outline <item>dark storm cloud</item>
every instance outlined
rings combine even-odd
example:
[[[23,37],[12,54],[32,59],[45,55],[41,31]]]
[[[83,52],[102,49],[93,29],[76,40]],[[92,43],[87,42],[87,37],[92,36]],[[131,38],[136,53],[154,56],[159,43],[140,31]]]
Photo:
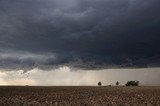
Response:
[[[160,6],[159,8],[160,0],[124,0],[120,1],[116,0],[44,0],[0,0],[0,59],[0,65],[2,68],[25,67],[51,67],[63,65],[66,65],[74,67],[89,69],[123,67],[137,67],[160,66],[160,41],[159,43],[160,35]],[[27,60],[26,58],[18,58],[26,56],[26,51],[28,54]],[[7,55],[6,58],[2,56]]]

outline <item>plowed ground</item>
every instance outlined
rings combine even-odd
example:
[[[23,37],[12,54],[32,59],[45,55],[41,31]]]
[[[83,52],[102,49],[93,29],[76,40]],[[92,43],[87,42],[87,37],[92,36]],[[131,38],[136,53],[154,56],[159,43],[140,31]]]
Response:
[[[128,105],[135,106],[139,105],[142,106],[160,106],[160,87],[114,87],[104,86],[100,87],[96,86],[69,86],[53,87],[33,86],[1,86],[0,89],[0,106],[108,106],[130,106]]]

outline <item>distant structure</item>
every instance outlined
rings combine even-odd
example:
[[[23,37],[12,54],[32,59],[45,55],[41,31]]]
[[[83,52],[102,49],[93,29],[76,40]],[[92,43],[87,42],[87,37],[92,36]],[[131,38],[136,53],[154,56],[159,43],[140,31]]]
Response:
[[[117,87],[119,84],[118,80],[116,83]]]
[[[100,82],[98,82],[98,86],[101,86],[103,84]]]

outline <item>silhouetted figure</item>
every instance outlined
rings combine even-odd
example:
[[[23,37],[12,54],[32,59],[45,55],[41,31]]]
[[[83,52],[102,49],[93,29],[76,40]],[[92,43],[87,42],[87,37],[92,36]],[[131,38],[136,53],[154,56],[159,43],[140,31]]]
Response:
[[[100,82],[98,82],[98,86],[101,86],[103,84]]]

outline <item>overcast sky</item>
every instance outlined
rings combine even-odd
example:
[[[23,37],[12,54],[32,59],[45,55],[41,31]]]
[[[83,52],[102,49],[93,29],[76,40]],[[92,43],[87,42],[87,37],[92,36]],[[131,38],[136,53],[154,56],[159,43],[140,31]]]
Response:
[[[8,72],[22,70],[26,72],[35,69],[43,71],[54,70],[64,67],[68,67],[72,70],[95,71],[99,70],[125,68],[136,69],[143,68],[151,70],[160,66],[160,5],[160,0],[0,0],[0,68],[2,72]]]
[[[159,79],[160,73],[160,68],[152,68],[132,69],[104,69],[96,71],[90,70],[81,70],[81,69],[74,71],[69,68],[70,67],[64,66],[59,68],[46,71],[36,68],[33,69],[26,72],[27,73],[22,73],[25,71],[21,70],[17,70],[7,71],[0,70],[0,85],[38,85],[55,86],[53,85],[60,86],[58,85],[63,86],[78,85],[93,86],[97,86],[97,84],[100,80],[104,86],[109,85],[115,85],[118,80],[120,84],[121,85],[125,85],[127,81],[133,80],[141,82],[140,83],[140,85],[145,86],[160,86],[160,81],[159,83],[160,77]]]

